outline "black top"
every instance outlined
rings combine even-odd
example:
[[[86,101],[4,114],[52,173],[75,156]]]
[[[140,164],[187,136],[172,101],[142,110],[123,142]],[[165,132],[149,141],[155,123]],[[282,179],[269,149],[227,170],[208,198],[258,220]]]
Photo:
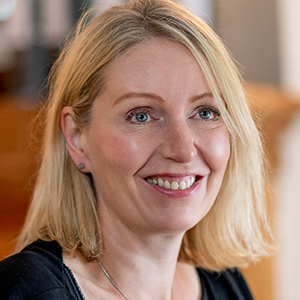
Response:
[[[0,296],[2,300],[47,300],[51,299],[60,300],[84,300],[79,287],[70,269],[63,263],[61,247],[55,241],[47,242],[39,240],[31,244],[19,253],[8,258],[0,262]],[[202,289],[202,300],[215,300],[219,299],[224,300],[253,300],[252,296],[240,272],[236,269],[227,270],[223,272],[208,272],[203,269],[197,269],[201,283]]]

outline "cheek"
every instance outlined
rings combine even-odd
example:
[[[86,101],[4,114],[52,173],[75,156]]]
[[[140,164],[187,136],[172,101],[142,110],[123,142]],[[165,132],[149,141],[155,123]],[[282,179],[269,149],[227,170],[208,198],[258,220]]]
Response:
[[[213,133],[208,135],[207,139],[207,147],[205,147],[205,158],[210,167],[212,171],[220,171],[223,173],[227,165],[228,160],[230,155],[230,143],[228,130],[226,128],[222,128],[222,130],[219,130]]]
[[[103,158],[101,165],[103,170],[103,166],[105,166],[111,170],[114,169],[123,170],[127,173],[131,175],[138,171],[147,161],[150,155],[150,151],[149,144],[146,140],[140,137],[135,137],[128,135],[118,134],[114,135],[110,134],[110,135],[103,136],[102,142],[95,145],[94,150],[95,155]]]

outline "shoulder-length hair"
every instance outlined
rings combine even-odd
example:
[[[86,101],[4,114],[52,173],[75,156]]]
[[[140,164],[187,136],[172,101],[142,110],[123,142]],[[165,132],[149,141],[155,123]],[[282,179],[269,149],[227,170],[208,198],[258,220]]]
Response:
[[[74,164],[68,152],[65,140],[60,127],[60,114],[63,106],[71,106],[74,111],[74,120],[80,129],[88,126],[91,119],[91,113],[95,99],[104,90],[107,67],[118,57],[135,46],[144,43],[155,37],[165,38],[185,46],[192,52],[203,72],[221,111],[222,116],[230,134],[231,153],[222,184],[215,203],[207,215],[194,227],[185,233],[179,255],[179,260],[213,270],[242,265],[266,255],[270,233],[267,225],[264,201],[264,177],[262,147],[260,136],[248,108],[240,76],[232,59],[220,39],[207,24],[172,0],[136,0],[120,6],[112,7],[101,15],[91,17],[91,13],[86,14],[80,21],[73,37],[63,49],[50,74],[50,91],[46,107],[46,120],[42,160],[32,200],[23,229],[19,237],[18,250],[36,239],[56,240],[65,251],[80,251],[83,256],[89,259],[98,256],[101,247],[100,232],[96,200],[90,174],[82,173]]]

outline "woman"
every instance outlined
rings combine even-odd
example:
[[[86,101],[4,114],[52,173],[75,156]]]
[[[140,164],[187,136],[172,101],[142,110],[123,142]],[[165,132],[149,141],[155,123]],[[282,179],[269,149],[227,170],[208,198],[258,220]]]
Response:
[[[260,138],[248,109],[239,76],[231,59],[221,42],[208,25],[171,0],[137,0],[125,5],[112,8],[89,21],[89,16],[82,20],[73,39],[63,50],[52,72],[42,161],[32,201],[24,227],[20,236],[16,254],[1,263],[2,299],[188,299],[253,299],[237,267],[242,266],[267,254],[269,236],[263,201],[263,174]]]

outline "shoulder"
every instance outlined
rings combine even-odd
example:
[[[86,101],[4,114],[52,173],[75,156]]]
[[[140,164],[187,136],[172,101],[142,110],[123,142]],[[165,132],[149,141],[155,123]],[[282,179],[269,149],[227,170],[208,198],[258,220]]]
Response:
[[[62,255],[62,250],[56,242],[47,242],[38,240],[25,248],[19,253],[12,256],[0,262],[0,287],[2,299],[37,299],[72,299],[67,297],[62,298],[59,295],[66,293],[62,269],[63,268]]]
[[[199,268],[197,270],[201,280],[202,287],[203,299],[213,299],[248,300],[253,300],[251,293],[241,273],[238,269],[228,269],[224,271],[220,272],[209,272],[203,269]]]

